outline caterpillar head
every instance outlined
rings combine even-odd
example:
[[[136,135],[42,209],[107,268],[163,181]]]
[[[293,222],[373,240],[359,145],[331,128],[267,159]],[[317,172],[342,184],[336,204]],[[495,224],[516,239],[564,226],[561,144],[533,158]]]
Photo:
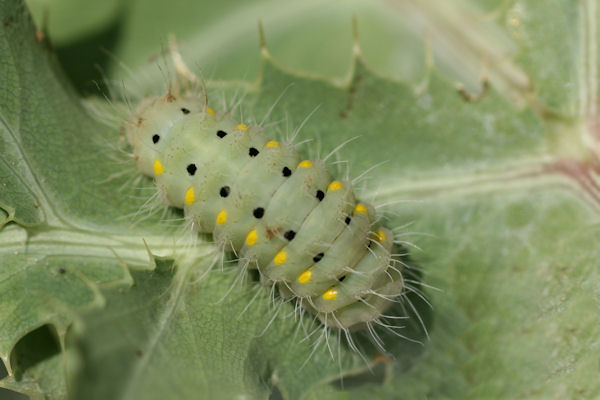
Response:
[[[171,126],[184,118],[213,111],[207,108],[203,100],[197,97],[176,97],[169,94],[165,96],[147,98],[142,101],[130,117],[126,125],[126,137],[132,147],[139,169],[145,174],[151,175],[153,171],[153,161],[158,153],[167,141]]]

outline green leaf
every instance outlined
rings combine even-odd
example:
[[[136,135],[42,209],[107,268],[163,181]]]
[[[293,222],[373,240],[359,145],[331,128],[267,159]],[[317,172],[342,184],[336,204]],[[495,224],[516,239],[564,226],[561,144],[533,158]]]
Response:
[[[82,7],[83,3],[79,0],[26,0],[33,18],[37,26],[45,29],[52,39],[53,44],[58,47],[67,47],[80,38],[91,36],[111,25],[112,21],[122,12],[126,2],[115,0],[107,0],[86,4],[86,7]]]
[[[150,269],[151,263],[146,244],[151,245],[155,253],[171,252],[173,240],[165,240],[165,228],[150,224],[136,228],[138,236],[132,236],[131,220],[123,217],[140,209],[140,202],[122,201],[139,194],[135,189],[119,190],[125,179],[113,179],[110,186],[101,184],[121,169],[104,147],[108,138],[116,138],[117,134],[96,121],[85,112],[78,98],[69,90],[64,88],[53,58],[44,43],[38,43],[25,8],[16,2],[5,2],[0,7],[0,15],[4,29],[0,33],[0,45],[3,61],[0,65],[0,75],[3,89],[0,99],[0,140],[3,150],[0,168],[0,201],[3,228],[0,233],[0,358],[12,373],[10,351],[25,334],[45,324],[53,324],[63,344],[66,331],[77,311],[103,305],[100,287],[130,283],[131,278],[125,264]]]
[[[424,50],[421,38],[395,17],[383,3],[364,0],[341,1],[324,4],[319,0],[283,2],[272,0],[201,2],[190,0],[180,0],[173,8],[158,0],[149,0],[141,2],[124,1],[117,15],[100,11],[92,13],[87,8],[68,6],[77,0],[27,0],[36,12],[38,26],[43,22],[41,9],[46,9],[49,16],[48,29],[51,37],[57,39],[56,45],[59,57],[81,91],[87,94],[97,94],[97,89],[92,80],[101,81],[106,78],[117,82],[124,81],[128,87],[144,91],[150,87],[163,88],[164,77],[154,62],[167,48],[167,36],[173,34],[179,43],[188,63],[201,70],[204,77],[211,80],[256,80],[259,75],[259,62],[257,22],[261,21],[269,38],[271,52],[285,64],[301,70],[337,78],[346,74],[351,61],[352,35],[351,19],[356,16],[361,28],[361,38],[367,59],[382,72],[405,79],[419,79],[424,67]],[[103,27],[87,34],[76,24],[57,22],[57,21],[95,19],[87,24],[92,27]],[[115,2],[111,0],[95,6],[107,10]],[[95,63],[101,67],[104,75],[98,73],[92,67]],[[109,48],[111,55],[104,54],[101,48]],[[392,49],[381,47],[380,43],[387,43]]]
[[[324,348],[302,369],[298,368],[311,351],[306,342],[289,340],[298,322],[278,315],[263,335],[259,335],[270,320],[268,292],[249,280],[218,303],[237,275],[216,270],[199,280],[215,254],[198,245],[195,264],[178,259],[184,240],[166,246],[158,216],[131,227],[145,198],[133,188],[119,189],[128,178],[105,179],[122,170],[135,171],[131,163],[116,164],[108,155],[120,152],[118,132],[94,122],[56,74],[53,61],[37,42],[18,5],[2,4],[1,17],[17,16],[2,33],[2,87],[2,148],[7,149],[1,183],[18,190],[0,193],[5,225],[0,235],[0,305],[11,304],[14,312],[0,315],[5,361],[14,343],[22,349],[40,325],[53,324],[64,347],[64,330],[83,308],[107,304],[84,316],[73,333],[78,361],[64,358],[74,382],[68,389],[86,398],[187,398],[202,392],[225,397],[237,394],[264,399],[275,385],[285,398],[563,398],[594,398],[600,396],[597,374],[600,325],[598,321],[598,125],[597,9],[593,1],[542,3],[516,0],[497,6],[488,1],[477,2],[488,14],[468,14],[472,6],[461,2],[457,12],[445,13],[432,2],[408,2],[424,26],[438,28],[432,43],[439,61],[441,37],[455,69],[480,72],[483,56],[502,54],[504,59],[485,60],[490,83],[479,98],[469,97],[436,68],[427,67],[415,86],[382,76],[358,56],[346,81],[335,81],[290,71],[264,53],[260,69],[258,53],[252,50],[255,15],[264,20],[268,41],[303,60],[302,68],[314,71],[336,59],[324,73],[340,76],[351,58],[350,13],[322,19],[339,47],[324,41],[318,57],[311,41],[324,34],[310,29],[315,5],[307,2],[306,13],[296,17],[275,3],[251,2],[242,7],[227,2],[203,14],[192,7],[147,7],[165,19],[124,13],[127,28],[119,54],[139,77],[155,67],[143,65],[149,53],[159,52],[161,38],[175,25],[185,60],[204,62],[218,78],[254,76],[253,67],[260,79],[256,84],[208,82],[211,106],[217,107],[222,94],[244,93],[242,108],[244,118],[260,120],[283,93],[268,121],[285,121],[273,127],[284,135],[307,119],[298,140],[313,139],[318,144],[299,148],[305,154],[324,154],[355,135],[362,136],[341,149],[340,159],[347,160],[351,177],[384,160],[358,188],[365,198],[385,205],[388,226],[407,226],[400,237],[422,249],[409,247],[412,261],[422,270],[424,282],[441,290],[424,288],[432,310],[418,306],[431,337],[420,347],[391,336],[384,341],[395,358],[376,369],[376,380],[367,375],[348,376],[361,361],[342,346],[344,383],[326,384],[340,372]],[[60,396],[63,379],[54,354],[1,383],[34,395]],[[110,249],[128,264],[143,265],[147,256],[142,237],[154,254],[177,257],[174,266],[161,262],[153,273],[133,271],[129,276]],[[127,86],[149,94],[165,83],[158,72],[146,81],[127,79]],[[402,58],[391,46],[363,43],[364,53],[387,54],[390,61]],[[27,365],[28,352],[13,351],[13,365]],[[299,28],[309,39],[296,39],[287,26]],[[473,15],[494,25],[464,24]],[[328,21],[347,19],[346,33]],[[428,66],[426,56],[406,65]],[[517,48],[513,58],[502,52],[505,46]],[[238,320],[254,293],[260,294]],[[67,275],[55,271],[68,261]]]
[[[364,366],[354,357],[346,355],[339,363],[331,361],[323,342],[315,355],[311,357],[312,343],[298,327],[294,317],[286,314],[294,312],[290,304],[269,304],[269,293],[254,282],[236,285],[232,296],[225,296],[232,284],[231,276],[237,275],[237,270],[229,268],[227,274],[211,273],[206,279],[174,273],[170,263],[161,263],[152,274],[134,273],[135,285],[130,291],[117,291],[109,295],[106,309],[85,317],[83,332],[79,333],[83,368],[77,374],[74,385],[76,398],[96,399],[117,398],[194,398],[199,392],[209,398],[266,398],[271,391],[271,386],[277,382],[282,393],[295,398],[314,383],[331,379],[341,372]],[[336,348],[336,340],[332,338],[330,346]]]
[[[499,19],[504,21],[511,36],[519,43],[521,50],[516,60],[534,79],[536,94],[542,104],[556,112],[570,116],[575,116],[580,106],[580,96],[588,90],[580,80],[586,75],[590,78],[588,68],[594,68],[588,63],[595,62],[587,58],[592,54],[596,39],[580,29],[591,29],[597,22],[597,17],[589,7],[593,6],[592,1],[583,3],[554,1],[544,4],[534,1],[514,1],[512,6],[504,13],[499,15]]]
[[[21,340],[12,352],[13,364],[13,376],[9,377],[2,381],[2,385],[8,389],[14,389],[28,395],[32,400],[43,399],[57,400],[67,398],[67,390],[63,373],[64,367],[63,362],[66,355],[61,352],[56,333],[49,325],[45,325],[29,333]]]

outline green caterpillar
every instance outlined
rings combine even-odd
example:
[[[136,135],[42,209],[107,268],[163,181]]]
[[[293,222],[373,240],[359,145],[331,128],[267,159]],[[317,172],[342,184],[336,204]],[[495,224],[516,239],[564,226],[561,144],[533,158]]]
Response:
[[[304,307],[314,312],[325,325],[344,329],[357,327],[378,319],[401,293],[404,285],[401,273],[391,266],[391,251],[394,239],[391,231],[377,224],[375,210],[371,205],[356,201],[351,182],[332,180],[324,161],[301,160],[293,144],[270,140],[260,126],[249,126],[234,120],[228,112],[217,112],[207,106],[204,97],[193,95],[169,95],[144,99],[129,119],[125,131],[140,171],[154,178],[161,196],[168,205],[182,209],[196,231],[213,233],[215,242],[236,252],[240,264],[259,269],[264,282],[277,283],[283,296],[300,298]]]

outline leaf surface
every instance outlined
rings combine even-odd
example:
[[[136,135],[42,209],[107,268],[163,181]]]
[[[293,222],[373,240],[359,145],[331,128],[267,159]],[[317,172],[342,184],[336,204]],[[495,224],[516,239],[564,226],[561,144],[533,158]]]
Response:
[[[35,37],[21,7],[10,1],[2,6],[2,21],[14,20],[1,34],[3,88],[1,100],[2,186],[16,189],[0,192],[2,215],[0,279],[0,350],[5,363],[18,338],[49,322],[64,339],[66,328],[82,309],[96,306],[73,333],[81,364],[65,360],[73,380],[72,389],[88,398],[186,398],[203,391],[219,396],[243,394],[251,398],[266,398],[274,385],[285,398],[588,398],[600,396],[597,371],[599,341],[598,305],[598,132],[597,11],[592,1],[554,3],[555,7],[542,7],[533,1],[517,0],[501,5],[479,4],[517,46],[516,56],[488,66],[492,84],[480,98],[468,97],[435,68],[427,68],[411,85],[385,77],[356,53],[348,80],[334,81],[287,69],[263,50],[257,84],[209,82],[211,106],[219,108],[221,96],[244,95],[241,107],[244,122],[260,121],[272,106],[273,136],[289,134],[309,116],[297,140],[314,139],[298,149],[307,156],[323,155],[356,135],[339,153],[340,164],[331,165],[336,175],[353,177],[384,160],[357,187],[363,199],[386,205],[388,227],[403,226],[400,238],[422,249],[409,248],[412,260],[422,270],[422,278],[407,274],[407,283],[417,286],[423,278],[427,298],[433,310],[417,305],[431,336],[421,347],[389,335],[384,340],[395,359],[386,363],[380,380],[365,375],[349,376],[364,364],[343,345],[339,352],[346,383],[326,384],[340,373],[339,366],[330,360],[327,348],[319,349],[304,369],[299,367],[310,354],[309,341],[294,340],[298,322],[282,316],[294,310],[289,303],[262,334],[271,317],[269,296],[251,280],[238,287],[220,303],[216,303],[232,284],[237,274],[214,271],[198,282],[215,254],[200,244],[195,263],[179,260],[182,240],[167,241],[158,215],[131,226],[146,197],[133,187],[121,188],[127,177],[106,179],[127,168],[135,175],[132,163],[117,164],[112,157],[121,149],[118,131],[102,126],[87,115]],[[190,36],[181,35],[185,58],[195,61],[222,50],[230,77],[248,70],[242,59],[251,64],[250,28],[228,24],[247,11],[224,5],[214,15],[228,15],[224,22],[215,21],[214,33],[231,29],[230,37],[216,37],[217,45],[205,47],[206,24],[181,23]],[[2,383],[30,394],[59,398],[64,390],[45,382],[55,382],[57,357],[52,355]],[[123,45],[137,75],[147,74],[142,60],[157,42],[149,38],[141,48],[128,38]],[[175,268],[162,261],[154,271],[127,272],[119,261],[149,268],[143,238],[153,253],[177,259]],[[532,86],[513,85],[510,98],[504,89],[516,81],[506,71],[524,74]],[[145,94],[165,82],[155,78],[134,84]],[[450,30],[458,21],[442,21],[424,3],[423,13]],[[141,21],[127,25],[130,38],[151,28]],[[419,321],[413,318],[406,333],[418,338]],[[465,47],[450,35],[448,45],[460,53]],[[233,43],[239,37],[244,53],[218,40]],[[247,6],[261,16],[268,6]],[[290,39],[273,33],[275,43]],[[299,26],[307,26],[300,13]]]

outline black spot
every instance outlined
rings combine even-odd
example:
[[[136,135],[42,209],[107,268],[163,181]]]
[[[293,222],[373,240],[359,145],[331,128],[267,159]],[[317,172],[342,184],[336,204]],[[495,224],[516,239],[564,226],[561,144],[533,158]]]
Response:
[[[59,271],[60,274],[64,274],[66,273],[66,269],[64,268],[60,268]]]
[[[288,241],[292,241],[294,238],[296,234],[296,232],[292,230],[288,230],[290,231],[285,232],[284,236]]]
[[[343,280],[347,277],[344,275],[339,278],[338,279],[339,282],[345,281]]]
[[[220,130],[218,130],[216,134],[219,138],[224,138],[227,134],[227,132]]]
[[[264,208],[260,207],[253,209],[253,214],[255,218],[259,219],[263,217],[264,215]]]
[[[319,253],[315,256],[313,258],[313,262],[317,263],[318,262],[323,258],[324,254],[324,253],[320,252],[322,253]]]
[[[351,221],[351,219],[349,216],[345,218],[345,221],[346,225],[349,225]]]
[[[197,170],[197,169],[196,165],[192,163],[187,166],[186,169],[189,175],[193,176]]]
[[[190,112],[190,110],[186,108],[181,108],[181,112],[184,114],[189,114]]]
[[[250,157],[254,157],[258,155],[259,153],[259,152],[256,148],[252,147],[249,150],[249,155]]]
[[[152,136],[152,140],[154,144],[158,143],[160,139],[160,136],[157,134],[156,134]]]
[[[228,196],[230,192],[230,187],[228,186],[225,186],[221,187],[219,192],[220,196],[224,198],[228,197]]]
[[[292,173],[292,172],[288,167],[284,167],[282,171],[282,175],[285,177],[289,177]]]
[[[316,198],[320,201],[322,201],[324,199],[325,193],[321,190],[317,190],[316,194]]]

